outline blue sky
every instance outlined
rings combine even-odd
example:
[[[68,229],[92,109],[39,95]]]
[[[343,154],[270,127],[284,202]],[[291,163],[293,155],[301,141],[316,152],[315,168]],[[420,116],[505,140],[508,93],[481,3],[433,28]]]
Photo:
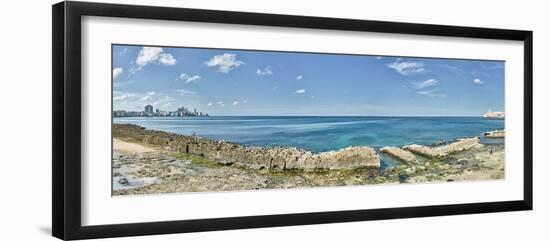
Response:
[[[260,115],[273,116],[297,115],[336,116],[340,115],[365,116],[480,116],[490,108],[496,110],[504,110],[504,62],[496,61],[456,60],[444,59],[354,55],[298,53],[287,52],[249,51],[222,49],[177,48],[113,45],[113,110],[142,110],[145,105],[152,104],[155,109],[174,110],[181,106],[215,115]]]

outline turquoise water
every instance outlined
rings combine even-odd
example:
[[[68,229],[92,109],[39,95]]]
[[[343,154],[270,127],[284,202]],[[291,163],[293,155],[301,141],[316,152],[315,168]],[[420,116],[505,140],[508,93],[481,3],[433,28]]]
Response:
[[[464,137],[480,136],[483,132],[504,128],[504,120],[490,120],[479,117],[173,117],[129,117],[127,118],[114,118],[113,123],[128,123],[135,124],[151,129],[177,133],[187,135],[195,135],[218,140],[226,140],[249,146],[274,146],[297,147],[316,152],[335,150],[351,146],[370,146],[376,148],[380,148],[384,146],[401,146],[414,143],[428,145],[438,141],[450,141],[457,138]]]
[[[128,118],[114,118],[113,123],[127,123],[139,125],[145,128],[164,131],[187,135],[195,135],[218,140],[226,140],[249,146],[274,146],[297,147],[316,152],[335,150],[351,146],[369,146],[377,149],[386,146],[401,146],[411,144],[421,144],[428,145],[441,141],[451,141],[457,138],[479,136],[484,143],[502,143],[502,140],[483,139],[482,133],[488,131],[504,128],[504,120],[486,119],[479,117],[173,117],[130,117]],[[381,171],[398,164],[401,162],[381,153]]]

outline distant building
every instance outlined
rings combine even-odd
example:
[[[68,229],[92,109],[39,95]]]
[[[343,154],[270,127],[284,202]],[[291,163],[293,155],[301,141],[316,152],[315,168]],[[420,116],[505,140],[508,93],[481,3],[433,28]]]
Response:
[[[166,116],[172,117],[201,116],[209,117],[208,113],[196,111],[198,110],[194,107],[192,112],[187,108],[183,107],[179,107],[176,111],[169,111],[158,109],[154,109],[153,105],[147,105],[144,107],[144,111],[138,111],[116,110],[112,110],[112,116],[115,117],[168,117]]]
[[[152,114],[154,113],[153,108],[153,106],[151,105],[146,105],[145,108],[145,113],[148,114]]]
[[[113,116],[116,117],[123,117],[128,115],[126,111],[122,110],[117,110],[113,111]]]
[[[505,117],[505,112],[495,111],[491,111],[491,109],[489,109],[483,116],[483,118],[490,119],[504,119]]]

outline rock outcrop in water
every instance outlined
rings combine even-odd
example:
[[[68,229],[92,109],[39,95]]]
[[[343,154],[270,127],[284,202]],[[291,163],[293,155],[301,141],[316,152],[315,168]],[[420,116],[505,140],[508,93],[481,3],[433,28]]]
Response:
[[[444,145],[435,147],[430,147],[422,145],[415,144],[404,146],[403,149],[410,151],[417,154],[429,157],[443,157],[455,152],[467,150],[481,143],[478,137],[473,137],[471,138],[467,138],[459,139],[456,141],[449,144]]]
[[[397,147],[387,146],[380,149],[380,152],[385,153],[398,159],[409,163],[413,163],[417,161],[415,155],[409,151]]]
[[[351,169],[369,167],[376,168],[380,168],[380,158],[373,148],[364,146],[358,147],[349,147],[336,151],[324,152],[316,154],[305,150],[296,148],[276,147],[267,148],[261,147],[248,147],[225,141],[210,140],[200,137],[181,135],[159,131],[148,130],[137,125],[125,124],[113,124],[113,134],[123,136],[129,137],[143,143],[161,146],[170,150],[196,155],[203,156],[225,163],[234,163],[256,169],[264,169],[264,168],[285,170],[290,169],[315,170],[316,169]]]
[[[491,131],[483,133],[484,137],[487,138],[504,138],[505,136],[505,131],[503,130],[493,130],[495,131]]]

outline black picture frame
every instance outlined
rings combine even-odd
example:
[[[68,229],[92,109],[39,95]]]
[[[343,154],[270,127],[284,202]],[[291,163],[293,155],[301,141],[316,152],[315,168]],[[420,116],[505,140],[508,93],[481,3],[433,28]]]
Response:
[[[406,23],[298,16],[240,12],[112,4],[83,2],[61,2],[52,6],[52,22],[53,26],[52,41],[53,116],[52,125],[53,136],[52,165],[53,180],[52,185],[52,235],[61,239],[81,239],[160,234],[284,226],[420,217],[512,211],[533,210],[532,169],[532,151],[533,83],[532,79],[533,31],[528,31]],[[324,212],[220,218],[155,222],[140,222],[125,224],[90,226],[82,226],[81,221],[81,132],[81,20],[82,16],[97,16],[142,19],[150,19],[269,26],[358,31],[433,36],[442,36],[522,41],[524,45],[524,170],[523,199],[497,202],[474,203],[360,210],[347,210]]]

